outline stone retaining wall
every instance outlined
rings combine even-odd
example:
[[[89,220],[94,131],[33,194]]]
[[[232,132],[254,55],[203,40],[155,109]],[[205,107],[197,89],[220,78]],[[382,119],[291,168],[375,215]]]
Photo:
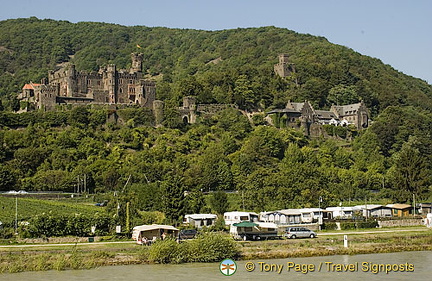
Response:
[[[423,219],[419,218],[415,218],[417,219],[410,219],[392,220],[382,221],[378,221],[379,227],[392,227],[411,226],[416,226],[423,225]]]

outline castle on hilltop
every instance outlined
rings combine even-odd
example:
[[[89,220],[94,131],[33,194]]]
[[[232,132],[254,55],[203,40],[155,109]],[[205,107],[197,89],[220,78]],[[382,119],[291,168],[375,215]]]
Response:
[[[131,53],[132,67],[128,70],[121,69],[117,70],[116,65],[112,64],[105,67],[101,67],[98,72],[93,72],[77,71],[74,64],[68,64],[56,70],[49,71],[48,76],[48,80],[44,78],[40,84],[32,83],[25,84],[18,99],[28,102],[28,107],[24,110],[30,110],[29,106],[35,109],[41,109],[47,111],[52,110],[58,105],[114,104],[137,105],[152,108],[156,93],[156,87],[155,82],[144,79],[142,68],[143,54]]]
[[[156,126],[162,125],[164,118],[164,102],[156,99],[156,82],[145,79],[142,70],[143,54],[131,53],[132,65],[129,70],[118,69],[112,64],[100,68],[98,72],[77,71],[73,64],[67,63],[61,67],[48,73],[48,79],[43,79],[40,84],[32,83],[25,84],[17,99],[27,102],[27,106],[21,111],[40,110],[48,111],[62,105],[136,105],[152,109]],[[358,129],[369,127],[369,112],[363,101],[353,104],[339,106],[334,104],[328,111],[314,109],[310,102],[306,101],[302,103],[290,102],[282,109],[274,109],[266,114],[273,115],[279,125],[283,123],[287,127],[302,129],[306,135],[313,136],[322,135],[322,126],[327,124],[344,126],[353,125]],[[183,99],[183,105],[177,108],[180,119],[186,124],[195,124],[200,117],[211,116],[228,108],[238,108],[233,104],[198,104],[195,97],[186,95]],[[289,62],[288,55],[282,53],[279,57],[279,63],[273,66],[275,73],[283,78],[289,78],[297,84],[294,64]]]

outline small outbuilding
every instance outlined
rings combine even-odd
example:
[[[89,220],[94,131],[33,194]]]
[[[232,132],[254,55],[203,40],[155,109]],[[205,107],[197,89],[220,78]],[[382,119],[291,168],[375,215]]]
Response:
[[[387,204],[386,207],[389,207],[392,211],[392,215],[395,217],[404,217],[409,216],[412,212],[413,208],[411,205],[407,204]]]

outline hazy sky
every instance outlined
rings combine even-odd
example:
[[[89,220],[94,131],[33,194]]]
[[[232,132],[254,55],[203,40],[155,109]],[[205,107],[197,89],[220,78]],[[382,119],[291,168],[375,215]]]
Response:
[[[112,23],[127,25],[161,26],[175,28],[187,28],[211,30],[230,29],[240,27],[249,27],[274,26],[325,37],[331,42],[349,47],[362,54],[378,58],[402,72],[422,79],[432,83],[432,0],[295,0],[188,0],[126,0],[86,0],[0,0],[0,20],[35,16],[41,19],[47,18],[74,22],[91,21]]]

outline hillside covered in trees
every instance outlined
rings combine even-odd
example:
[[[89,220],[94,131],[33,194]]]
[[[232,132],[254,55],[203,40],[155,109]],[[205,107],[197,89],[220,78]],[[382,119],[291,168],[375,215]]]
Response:
[[[354,200],[387,200],[391,202],[411,202],[414,194],[419,201],[432,200],[432,87],[424,81],[403,74],[375,59],[359,54],[345,47],[332,44],[325,39],[273,27],[212,31],[186,30],[137,26],[131,27],[101,23],[75,23],[32,18],[0,21],[0,95],[2,102],[0,120],[0,190],[53,190],[74,191],[79,180],[85,175],[90,193],[120,193],[120,200],[129,201],[133,217],[144,211],[162,211],[171,222],[177,220],[186,212],[222,212],[228,209],[242,209],[258,211],[296,207],[317,206],[320,195],[324,200],[323,205],[333,205]],[[128,67],[130,53],[136,51],[144,53],[144,68],[149,78],[157,80],[157,98],[166,102],[168,109],[166,127],[154,128],[151,114],[145,109],[129,108],[118,110],[122,123],[110,122],[107,118],[110,112],[106,109],[78,107],[69,111],[24,113],[19,115],[9,112],[14,106],[14,98],[24,84],[31,80],[37,82],[60,63],[71,61],[81,70],[97,70],[99,66],[113,62],[122,68]],[[327,108],[336,101],[346,103],[363,100],[372,112],[373,126],[359,132],[349,128],[336,132],[339,137],[324,139],[308,139],[301,132],[286,128],[278,129],[267,125],[262,118],[254,118],[252,122],[236,110],[228,109],[189,126],[177,121],[175,111],[183,96],[196,96],[199,103],[233,103],[243,110],[267,110],[284,107],[288,100],[297,101],[309,100],[319,108]],[[297,70],[294,76],[285,80],[275,75],[272,70],[279,53],[288,53]],[[227,201],[225,193],[214,192],[209,198],[204,196],[205,191],[239,191]]]
[[[68,61],[75,63],[78,70],[98,70],[99,66],[114,63],[120,68],[126,68],[130,62],[130,53],[139,51],[144,54],[144,69],[149,75],[158,79],[158,99],[173,99],[178,103],[183,95],[196,95],[200,103],[236,103],[244,107],[281,107],[289,100],[297,101],[310,100],[318,107],[327,107],[337,100],[335,95],[340,95],[339,104],[362,98],[375,115],[390,105],[407,105],[418,106],[428,110],[432,109],[432,87],[424,81],[407,76],[374,59],[355,52],[349,48],[332,44],[324,38],[301,34],[285,29],[271,27],[210,31],[171,29],[159,27],[154,28],[139,26],[129,27],[103,23],[81,22],[76,24],[64,21],[44,20],[31,18],[0,21],[0,93],[1,97],[19,92],[24,84],[31,80],[37,82],[58,64]],[[296,69],[295,83],[284,81],[272,74],[279,53],[287,53]]]

